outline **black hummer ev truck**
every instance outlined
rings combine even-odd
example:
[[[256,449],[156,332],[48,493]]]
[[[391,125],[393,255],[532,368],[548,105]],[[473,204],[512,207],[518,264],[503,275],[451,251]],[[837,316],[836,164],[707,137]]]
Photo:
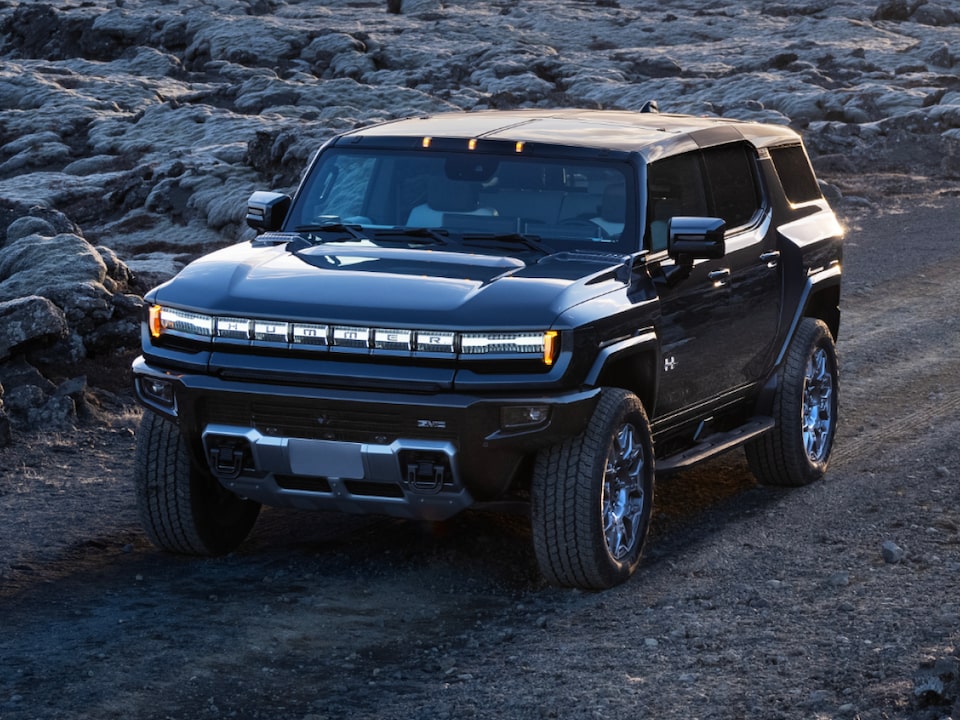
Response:
[[[654,498],[654,472],[683,468],[741,444],[760,482],[796,486],[820,478],[828,465],[837,419],[838,366],[834,342],[839,324],[842,231],[818,186],[799,136],[785,127],[655,113],[526,110],[417,117],[349,132],[326,143],[310,165],[294,197],[261,191],[250,197],[247,220],[260,234],[254,239],[205,256],[147,295],[142,356],[134,362],[136,392],[146,411],[138,440],[136,489],[145,530],[161,549],[194,554],[228,553],[247,537],[261,504],[442,520],[468,508],[512,500],[529,504],[537,561],[551,583],[601,589],[626,580],[638,564]]]

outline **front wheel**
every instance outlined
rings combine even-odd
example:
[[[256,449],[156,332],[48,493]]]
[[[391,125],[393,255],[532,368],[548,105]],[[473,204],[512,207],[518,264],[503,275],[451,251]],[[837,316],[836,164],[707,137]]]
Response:
[[[241,498],[222,487],[207,469],[194,462],[176,425],[149,411],[145,411],[139,428],[135,464],[135,487],[141,522],[151,541],[161,549],[182,554],[203,555],[221,555],[232,551],[245,539],[255,522],[260,510],[259,503]]]
[[[761,483],[779,486],[802,486],[818,480],[825,474],[833,446],[837,422],[839,377],[837,353],[833,337],[825,323],[813,318],[803,318],[790,345],[779,373],[774,405],[775,428],[744,447],[745,453],[752,472]]]
[[[646,414],[638,398],[628,391],[610,387],[604,390],[587,428],[581,435],[538,453],[532,484],[532,526],[535,550],[542,573],[552,584],[587,589],[605,589],[624,582],[638,566],[651,518],[654,488],[654,465],[652,435]]]

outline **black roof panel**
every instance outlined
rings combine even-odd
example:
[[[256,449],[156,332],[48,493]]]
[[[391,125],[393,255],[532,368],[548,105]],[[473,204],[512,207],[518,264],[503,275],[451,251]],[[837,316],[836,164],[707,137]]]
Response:
[[[639,152],[650,158],[697,145],[695,138],[713,135],[733,135],[732,130],[759,147],[798,140],[797,134],[786,126],[770,125],[719,118],[659,113],[645,113],[611,110],[568,110],[527,110],[455,112],[396,120],[352,131],[347,135],[367,137],[395,137],[472,138],[560,145],[564,146]],[[727,129],[722,133],[708,132],[719,127]]]

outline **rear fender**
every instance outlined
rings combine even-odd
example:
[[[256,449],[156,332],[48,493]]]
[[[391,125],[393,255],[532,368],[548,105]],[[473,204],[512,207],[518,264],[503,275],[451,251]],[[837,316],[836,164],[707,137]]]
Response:
[[[834,339],[838,338],[840,318],[839,300],[842,270],[838,262],[829,267],[809,275],[800,296],[796,311],[792,317],[786,337],[777,354],[775,365],[779,368],[800,322],[804,317],[815,317],[824,321],[830,329]]]
[[[835,340],[839,331],[840,314],[839,305],[841,278],[841,267],[838,264],[809,276],[800,296],[800,301],[797,306],[797,310],[791,319],[789,329],[778,351],[773,368],[757,399],[756,414],[763,415],[771,415],[778,383],[779,370],[799,324],[804,317],[814,317],[825,321]]]

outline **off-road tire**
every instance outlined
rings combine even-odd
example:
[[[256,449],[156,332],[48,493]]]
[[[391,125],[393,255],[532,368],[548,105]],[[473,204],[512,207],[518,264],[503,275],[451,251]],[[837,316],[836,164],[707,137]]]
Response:
[[[654,495],[654,464],[652,436],[648,419],[640,401],[633,393],[617,388],[604,389],[586,430],[581,435],[538,453],[533,476],[531,520],[535,551],[541,571],[550,584],[594,590],[605,589],[624,582],[634,571],[639,563],[644,542],[649,527]],[[608,530],[616,514],[605,489],[608,479],[630,497],[629,523],[621,526],[626,530],[623,548],[616,539],[618,552],[612,551]],[[613,462],[608,476],[609,461],[623,460],[625,455],[630,455],[629,467]],[[622,440],[627,432],[634,451],[626,452]],[[615,478],[626,479],[627,483],[621,484]]]
[[[814,318],[803,318],[790,344],[779,372],[773,412],[776,427],[745,446],[745,453],[751,470],[760,483],[777,486],[803,486],[820,479],[827,470],[836,430],[838,415],[839,368],[834,338],[825,323]],[[810,423],[811,409],[815,410],[816,422]],[[816,399],[825,393],[830,397]]]
[[[175,553],[195,555],[222,555],[234,550],[247,537],[257,518],[260,508],[259,503],[241,498],[222,487],[206,468],[193,461],[186,444],[175,424],[150,411],[145,411],[138,432],[135,465],[135,488],[141,522],[148,536],[157,547]]]

